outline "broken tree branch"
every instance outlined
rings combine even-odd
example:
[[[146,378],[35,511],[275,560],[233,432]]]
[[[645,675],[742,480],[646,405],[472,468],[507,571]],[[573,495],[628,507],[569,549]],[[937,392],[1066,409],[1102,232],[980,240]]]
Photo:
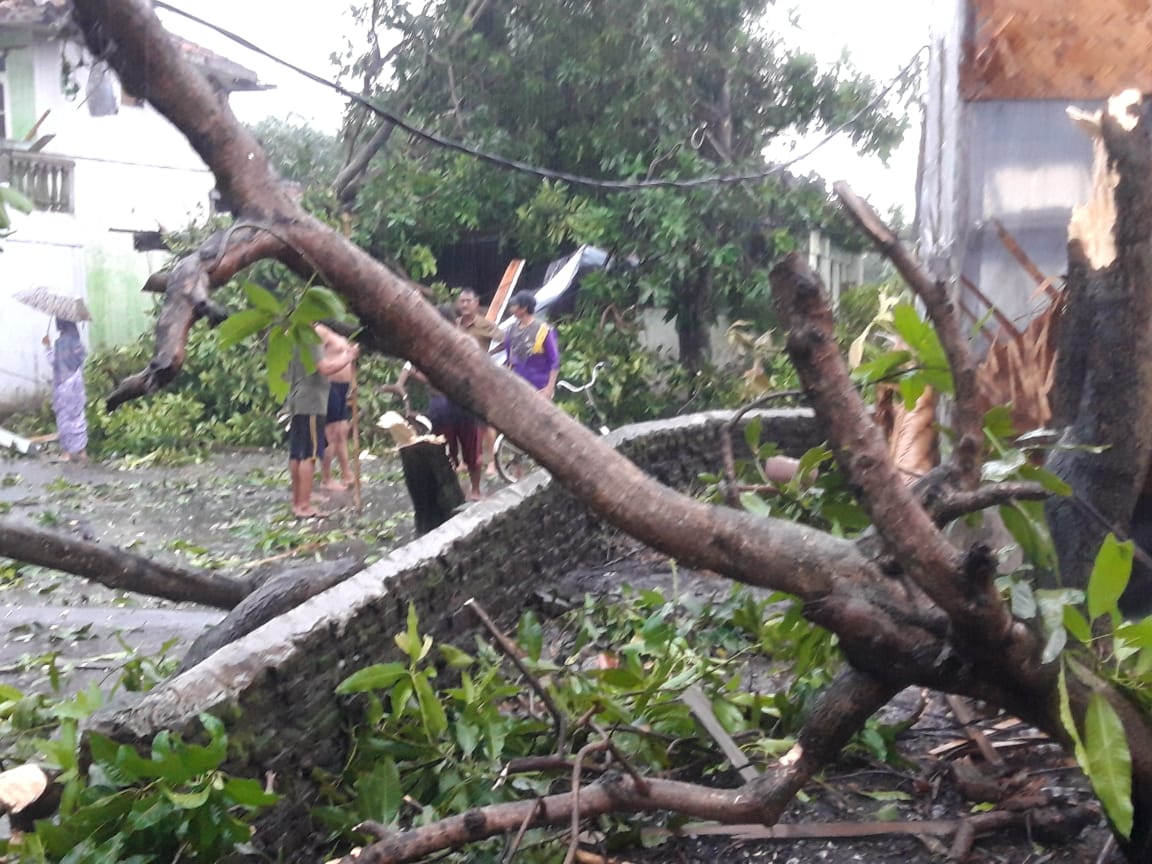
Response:
[[[977,365],[968,344],[961,321],[944,282],[932,279],[920,264],[867,202],[857,196],[845,182],[837,182],[833,187],[842,205],[881,253],[891,261],[903,278],[925,305],[927,315],[934,325],[950,367],[954,388],[953,430],[956,442],[952,460],[958,469],[961,489],[974,489],[978,484],[983,442],[982,416],[978,406]]]
[[[254,587],[249,581],[233,579],[210,570],[203,570],[158,562],[136,553],[102,545],[60,532],[32,526],[12,520],[3,520],[0,524],[0,555],[19,561],[55,569],[83,577],[117,590],[125,590],[180,602],[188,601],[223,609],[233,609]]]
[[[1020,500],[1043,501],[1053,494],[1039,483],[1021,481],[987,485],[970,492],[963,492],[952,489],[943,491],[931,501],[926,500],[925,504],[938,526],[943,526],[965,515]]]
[[[529,670],[521,658],[519,649],[495,624],[485,610],[476,602],[475,598],[471,598],[463,604],[474,613],[496,641],[501,650],[513,663],[525,678],[531,688],[540,698],[553,718],[556,731],[556,741],[553,752],[559,754],[563,752],[567,737],[568,722],[565,714],[556,704],[551,695],[540,680]]]

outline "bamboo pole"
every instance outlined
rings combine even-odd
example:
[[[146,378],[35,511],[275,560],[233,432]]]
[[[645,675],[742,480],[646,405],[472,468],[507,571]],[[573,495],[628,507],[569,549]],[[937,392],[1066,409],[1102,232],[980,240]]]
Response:
[[[355,363],[353,360],[351,380],[349,390],[349,401],[351,409],[351,434],[349,458],[352,469],[353,493],[354,504],[357,515],[361,515],[362,509],[361,479],[359,453],[360,451],[358,379]]]

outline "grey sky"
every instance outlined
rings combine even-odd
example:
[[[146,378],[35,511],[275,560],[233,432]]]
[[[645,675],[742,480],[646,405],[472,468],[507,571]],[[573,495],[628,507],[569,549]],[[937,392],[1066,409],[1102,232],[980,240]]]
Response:
[[[887,0],[875,5],[852,0],[780,0],[767,23],[785,30],[791,43],[814,53],[823,62],[831,64],[847,49],[854,63],[865,72],[886,81],[896,76],[916,51],[928,41],[928,21],[936,3],[931,0]],[[342,0],[170,0],[175,5],[226,28],[318,75],[331,76],[330,54],[343,51],[349,38],[358,35]],[[169,12],[161,16],[172,30],[257,71],[265,82],[277,85],[274,91],[233,95],[233,108],[242,120],[254,122],[267,116],[293,117],[333,132],[338,129],[344,103],[342,97]],[[884,211],[891,205],[903,205],[906,217],[912,214],[920,117],[914,115],[908,137],[886,168],[877,158],[856,157],[846,139],[834,140],[796,166],[799,171],[817,171],[830,181],[844,179]],[[793,142],[779,142],[770,155],[783,160],[810,147],[814,138]],[[787,22],[793,9],[799,16],[800,28],[792,29]]]

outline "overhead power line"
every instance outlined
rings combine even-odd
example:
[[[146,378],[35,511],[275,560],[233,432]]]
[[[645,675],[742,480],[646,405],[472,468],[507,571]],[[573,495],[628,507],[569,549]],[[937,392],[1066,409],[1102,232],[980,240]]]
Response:
[[[547,179],[595,189],[622,191],[660,188],[683,189],[759,182],[786,171],[823,147],[867,113],[881,104],[892,90],[904,81],[915,68],[927,46],[921,47],[906,64],[869,103],[830,131],[811,147],[788,160],[757,171],[733,174],[716,174],[684,179],[617,180],[594,178],[546,168],[484,151],[415,126],[387,109],[337,83],[302,68],[256,45],[247,39],[220,26],[160,0],[154,0],[153,7],[174,13],[214,31],[234,42],[318,84],[334,91],[415,137],[447,150],[463,154],[499,167]]]

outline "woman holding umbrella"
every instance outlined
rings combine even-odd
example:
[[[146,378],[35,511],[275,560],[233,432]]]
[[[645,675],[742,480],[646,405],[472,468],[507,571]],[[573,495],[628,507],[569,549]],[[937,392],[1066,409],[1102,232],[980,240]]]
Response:
[[[14,293],[13,298],[21,303],[51,316],[56,320],[58,332],[55,348],[51,346],[48,333],[43,337],[42,344],[46,347],[53,370],[53,407],[57,421],[59,445],[65,460],[87,461],[86,449],[88,437],[85,411],[86,395],[82,369],[86,351],[80,337],[76,322],[92,320],[84,299],[58,294],[43,286]]]
[[[57,422],[59,445],[66,461],[72,460],[86,462],[88,457],[86,451],[88,436],[85,410],[86,394],[83,376],[83,364],[86,354],[76,323],[72,321],[56,317],[58,336],[53,348],[46,333],[42,341],[47,348],[53,371],[52,403]]]

